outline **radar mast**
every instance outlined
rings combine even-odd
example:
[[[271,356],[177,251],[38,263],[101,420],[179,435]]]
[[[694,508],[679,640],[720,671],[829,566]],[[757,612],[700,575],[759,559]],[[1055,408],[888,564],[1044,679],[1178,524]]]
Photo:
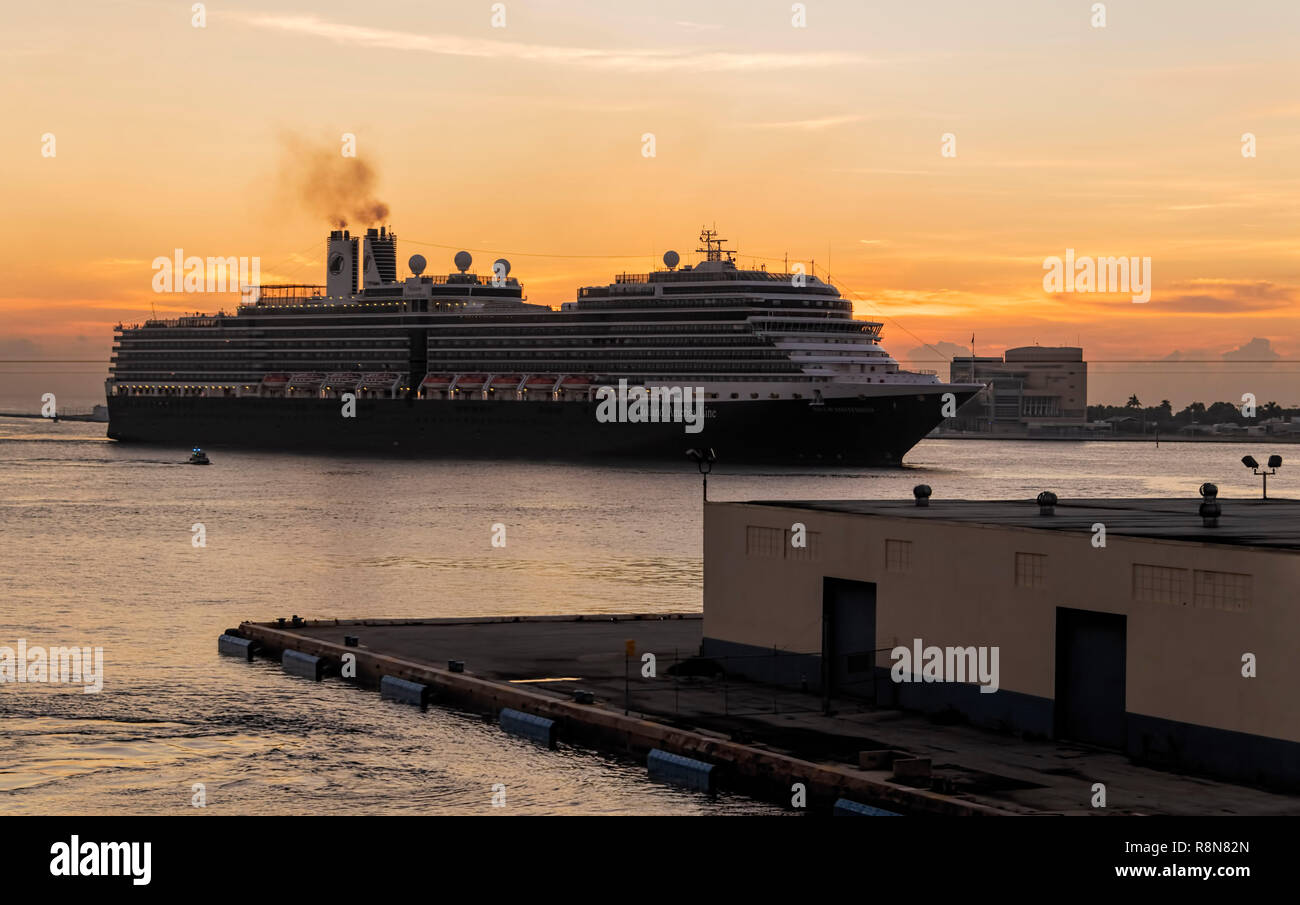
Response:
[[[725,259],[726,263],[734,266],[735,251],[723,248],[723,243],[728,240],[719,237],[716,229],[701,228],[700,239],[704,246],[695,250],[706,254],[706,261],[713,262],[721,262]]]

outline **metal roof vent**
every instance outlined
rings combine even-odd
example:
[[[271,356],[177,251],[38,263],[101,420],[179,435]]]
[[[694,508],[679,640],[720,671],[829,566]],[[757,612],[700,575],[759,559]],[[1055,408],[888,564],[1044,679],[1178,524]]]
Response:
[[[929,503],[929,499],[932,494],[932,490],[929,485],[921,484],[913,487],[913,493],[918,507],[928,507]]]
[[[1221,509],[1220,505],[1217,500],[1218,489],[1216,485],[1207,482],[1200,486],[1199,492],[1202,497],[1202,502],[1199,507],[1199,512],[1205,528],[1217,528]]]
[[[1037,502],[1039,506],[1039,513],[1043,516],[1049,516],[1054,515],[1054,509],[1058,502],[1058,498],[1056,494],[1050,491],[1043,491],[1037,497]]]

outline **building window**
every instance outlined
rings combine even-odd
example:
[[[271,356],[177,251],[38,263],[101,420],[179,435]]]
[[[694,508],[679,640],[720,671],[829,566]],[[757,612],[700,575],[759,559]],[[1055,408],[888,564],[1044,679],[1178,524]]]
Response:
[[[912,542],[904,540],[886,539],[885,546],[886,569],[890,572],[899,573],[909,573],[911,568]]]
[[[1186,605],[1188,601],[1187,570],[1183,569],[1134,563],[1132,575],[1133,597],[1136,601],[1162,603],[1174,605]]]
[[[1240,611],[1250,607],[1252,596],[1252,576],[1245,574],[1194,570],[1194,606],[1202,608],[1210,608],[1229,611]]]
[[[804,546],[793,546],[792,541],[793,534],[790,529],[764,527],[765,526],[746,526],[746,555],[751,558],[784,559],[799,561],[812,561],[820,558],[820,533],[805,530],[803,537]]]
[[[1029,588],[1040,588],[1045,586],[1046,582],[1045,576],[1047,555],[1017,552],[1015,556],[1015,582],[1017,586]]]
[[[780,559],[784,557],[784,547],[786,542],[785,531],[779,528],[772,528],[752,525],[746,527],[746,555],[750,557]]]
[[[788,528],[784,532],[784,547],[786,558],[798,561],[812,561],[820,558],[820,533],[805,530],[804,547],[796,547],[791,544],[792,533]]]

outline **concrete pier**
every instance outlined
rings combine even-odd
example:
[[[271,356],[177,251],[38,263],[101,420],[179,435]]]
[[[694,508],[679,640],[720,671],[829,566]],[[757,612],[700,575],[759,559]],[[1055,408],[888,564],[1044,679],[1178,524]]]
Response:
[[[1300,800],[1294,797],[1143,768],[1117,753],[1053,742],[1029,741],[961,725],[939,725],[927,717],[843,700],[831,700],[828,715],[821,697],[738,679],[717,664],[695,658],[703,633],[699,614],[445,619],[309,620],[299,627],[244,622],[239,633],[257,643],[259,655],[278,658],[286,648],[320,658],[334,676],[345,654],[355,655],[356,681],[377,687],[386,675],[429,687],[430,704],[483,712],[497,719],[505,708],[553,721],[557,739],[644,759],[654,749],[714,765],[714,785],[789,804],[803,785],[810,811],[829,814],[840,798],[893,813],[934,815],[1300,813]],[[928,759],[933,767],[924,781],[895,775],[896,762]],[[1094,780],[1108,784],[1108,808],[1090,807]],[[593,704],[577,703],[575,691],[591,692]],[[448,670],[451,659],[464,662],[463,673]],[[346,646],[344,636],[357,636],[357,646]]]

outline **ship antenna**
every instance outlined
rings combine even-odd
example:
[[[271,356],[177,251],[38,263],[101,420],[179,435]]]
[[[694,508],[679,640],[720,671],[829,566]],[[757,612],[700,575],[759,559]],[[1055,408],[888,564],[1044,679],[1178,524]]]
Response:
[[[725,250],[721,247],[727,240],[719,238],[716,230],[703,227],[700,234],[700,240],[705,246],[701,248],[697,248],[696,252],[705,252],[707,261],[721,261],[724,253],[728,256],[728,262],[734,261],[735,251]]]

